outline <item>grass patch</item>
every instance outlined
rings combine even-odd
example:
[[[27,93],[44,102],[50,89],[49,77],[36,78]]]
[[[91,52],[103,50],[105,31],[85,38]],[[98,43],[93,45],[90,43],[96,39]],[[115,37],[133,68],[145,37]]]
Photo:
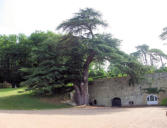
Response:
[[[38,97],[32,96],[30,92],[24,92],[25,88],[8,88],[6,89],[0,89],[0,109],[13,110],[33,110],[44,109],[48,109],[65,108],[70,107],[70,105],[61,103],[56,104],[52,103],[47,103],[40,100],[40,97]]]
[[[166,106],[167,106],[167,98],[166,98],[161,101],[161,105]]]

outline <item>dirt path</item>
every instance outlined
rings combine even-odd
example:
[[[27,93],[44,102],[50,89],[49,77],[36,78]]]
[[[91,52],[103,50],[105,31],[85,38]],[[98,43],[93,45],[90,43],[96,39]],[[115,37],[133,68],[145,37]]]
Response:
[[[141,108],[77,108],[50,110],[46,110],[24,111],[16,111],[0,110],[0,128],[167,128],[167,117],[166,115],[167,107],[145,107]]]

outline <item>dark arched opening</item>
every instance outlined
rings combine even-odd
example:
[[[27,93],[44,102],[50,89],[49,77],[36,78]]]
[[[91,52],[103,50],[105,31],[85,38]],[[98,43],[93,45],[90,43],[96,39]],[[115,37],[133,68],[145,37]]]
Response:
[[[93,101],[89,102],[89,105],[97,105],[97,100],[95,98]]]
[[[117,97],[116,97],[112,99],[112,106],[115,107],[121,107],[121,99]]]

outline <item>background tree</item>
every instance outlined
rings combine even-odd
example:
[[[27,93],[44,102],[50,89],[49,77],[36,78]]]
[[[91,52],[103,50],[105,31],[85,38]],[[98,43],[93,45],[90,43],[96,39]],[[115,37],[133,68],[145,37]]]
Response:
[[[106,66],[104,62],[102,63],[98,62],[94,62],[93,64],[92,62],[89,68],[89,79],[90,79],[94,80],[92,79],[104,78],[108,76],[108,74],[106,70],[107,67]]]
[[[31,53],[32,66],[30,67],[23,67],[22,66],[21,71],[27,74],[25,78],[26,80],[21,83],[21,85],[25,85],[29,86],[29,89],[36,91],[36,93],[40,94],[44,95],[42,94],[50,93],[51,89],[58,84],[59,85],[63,84],[64,83],[57,79],[63,79],[60,72],[62,72],[64,63],[63,58],[59,53],[58,51],[61,50],[57,47],[58,41],[59,41],[61,36],[53,33],[51,32],[43,33],[45,32],[35,32],[29,37],[32,42],[34,45],[34,46]]]
[[[148,56],[149,46],[145,44],[141,45],[140,45],[136,47],[137,51],[131,54],[132,55],[140,59],[141,59],[141,60],[143,64],[148,65]]]
[[[160,37],[162,40],[166,40],[167,38],[167,27],[163,28],[163,30],[161,34],[160,33]],[[164,44],[166,44],[165,42]]]
[[[154,49],[150,49],[148,45],[144,44],[142,45],[140,45],[136,47],[137,49],[137,51],[133,53],[131,53],[132,56],[136,58],[145,65],[146,65],[150,66],[149,65],[156,68],[159,68],[159,65],[164,66],[165,66],[164,60],[165,62],[166,58],[166,55],[162,50],[153,48]]]
[[[165,27],[164,29],[163,27],[163,31],[160,36],[160,37],[162,40],[166,40],[167,38],[167,27]]]
[[[24,66],[29,66],[30,63],[29,59],[30,55],[31,47],[29,47],[29,42],[26,36],[22,34],[17,35],[19,36],[15,35],[11,35],[7,36],[3,35],[0,36],[0,71],[1,69],[0,76],[0,81],[2,82],[6,81],[12,84],[14,88],[16,84],[18,86],[19,84],[23,79],[24,74],[23,73],[19,71],[19,67],[20,68]]]
[[[161,65],[161,67],[164,67],[165,65],[166,64],[162,61],[167,59],[167,56],[162,50],[158,49],[151,49],[149,50],[150,56],[151,57],[153,57],[151,58],[157,61],[160,61]]]
[[[114,75],[115,73],[117,78],[118,77],[129,76],[130,77],[129,82],[130,86],[131,84],[134,85],[135,83],[139,83],[142,79],[143,81],[144,74],[149,72],[149,67],[144,65],[138,61],[136,57],[131,56],[123,52],[119,53],[121,54],[121,58],[118,59],[114,61],[110,61],[109,71],[112,76],[116,76]],[[115,70],[116,68],[116,72],[113,72],[113,68]]]

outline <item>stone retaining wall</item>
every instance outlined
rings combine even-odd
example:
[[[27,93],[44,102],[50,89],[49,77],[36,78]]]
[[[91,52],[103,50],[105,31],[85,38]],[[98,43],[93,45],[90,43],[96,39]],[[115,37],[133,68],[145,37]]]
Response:
[[[157,74],[152,74],[146,75],[146,77],[145,81],[141,82],[141,84],[129,85],[129,77],[111,78],[103,79],[99,79],[94,81],[93,85],[89,85],[89,88],[90,102],[94,102],[92,101],[96,100],[97,105],[106,106],[112,106],[112,99],[116,97],[121,99],[122,106],[129,106],[131,103],[132,100],[134,106],[135,105],[147,105],[147,97],[149,94],[144,91],[144,89],[149,88],[156,88],[166,90],[165,92],[161,92],[158,94],[153,94],[156,95],[158,97],[159,105],[162,100],[162,99],[167,98],[167,73],[155,73]]]

